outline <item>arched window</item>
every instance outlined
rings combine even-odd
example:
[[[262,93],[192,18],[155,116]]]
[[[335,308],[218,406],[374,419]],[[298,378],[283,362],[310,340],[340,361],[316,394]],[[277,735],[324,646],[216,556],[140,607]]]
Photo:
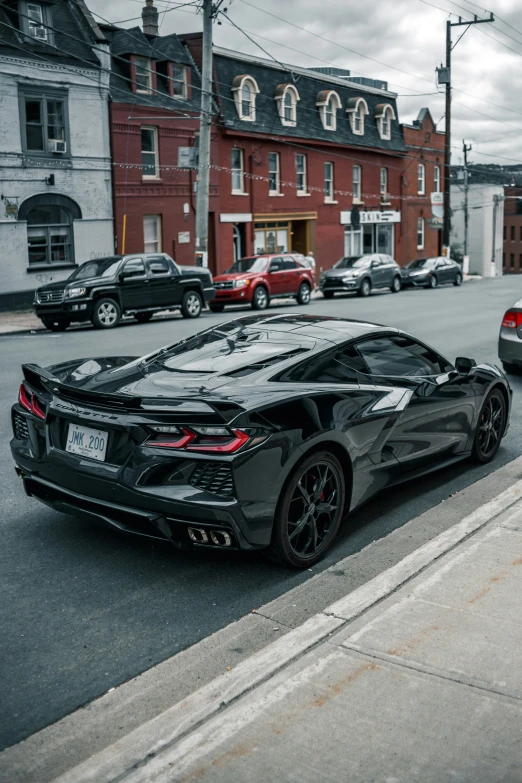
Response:
[[[27,221],[28,261],[30,266],[47,265],[68,265],[74,263],[73,219],[82,219],[81,209],[73,200],[66,196],[41,194],[28,199],[21,205],[18,216],[18,220]]]
[[[362,98],[353,98],[348,101],[347,112],[349,114],[351,129],[355,135],[364,135],[364,118],[369,112],[367,102]]]
[[[254,78],[248,75],[242,75],[234,77],[232,88],[236,105],[236,108],[239,118],[244,121],[254,122],[256,119],[256,96],[259,92],[258,85]]]
[[[378,104],[375,109],[375,115],[377,122],[380,137],[384,140],[391,140],[391,121],[396,119],[395,111],[390,104]]]
[[[341,108],[341,100],[338,94],[332,90],[327,90],[319,92],[317,99],[316,104],[320,111],[321,120],[324,130],[336,131],[336,120],[337,110]]]
[[[275,94],[275,98],[282,125],[287,126],[295,127],[297,123],[297,103],[300,99],[299,93],[293,84],[280,84],[276,87]]]

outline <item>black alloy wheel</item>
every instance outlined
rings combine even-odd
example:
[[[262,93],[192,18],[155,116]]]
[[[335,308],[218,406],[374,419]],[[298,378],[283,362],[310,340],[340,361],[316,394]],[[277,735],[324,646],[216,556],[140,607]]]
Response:
[[[472,455],[475,461],[482,464],[490,462],[495,456],[499,448],[505,428],[507,415],[507,407],[505,397],[499,389],[494,389],[487,397],[481,409],[476,429]]]
[[[42,322],[45,327],[49,330],[55,332],[65,331],[69,327],[71,322],[65,319],[53,319],[41,318]]]
[[[300,286],[296,299],[297,299],[298,304],[302,305],[306,305],[310,302],[311,296],[311,291],[310,287],[308,283],[303,282]]]
[[[462,274],[459,272],[458,271],[456,277],[454,281],[454,285],[458,287],[459,286],[461,285],[463,281]]]
[[[269,304],[269,300],[268,293],[265,287],[261,285],[256,287],[253,295],[252,304],[252,308],[256,310],[263,310],[267,308]]]
[[[224,305],[214,304],[209,304],[209,308],[211,312],[215,313],[219,313],[223,312],[224,308]]]
[[[438,281],[436,275],[431,275],[429,278],[427,285],[428,288],[434,289],[438,286]]]
[[[144,313],[139,313],[135,314],[135,317],[138,323],[146,323],[150,321],[153,315],[153,313],[149,312],[142,312]]]
[[[328,452],[318,452],[311,455],[295,469],[281,495],[275,517],[270,557],[278,562],[298,568],[310,567],[321,559],[336,537],[343,515],[345,500],[345,483],[342,467],[334,455]]]
[[[93,324],[96,328],[103,329],[115,328],[119,323],[121,318],[121,310],[117,302],[111,298],[102,298],[96,301],[92,317]]]
[[[358,293],[359,296],[366,297],[370,295],[371,291],[371,283],[369,279],[370,278],[364,278],[359,288]]]
[[[181,311],[183,318],[198,318],[200,315],[203,307],[203,303],[200,294],[195,291],[186,291],[182,300]]]
[[[324,298],[328,299],[332,299],[334,296],[334,292],[332,291],[323,291],[323,294]]]
[[[401,288],[401,279],[399,275],[396,275],[393,279],[392,284],[390,288],[391,288],[392,293],[396,293],[400,292]]]

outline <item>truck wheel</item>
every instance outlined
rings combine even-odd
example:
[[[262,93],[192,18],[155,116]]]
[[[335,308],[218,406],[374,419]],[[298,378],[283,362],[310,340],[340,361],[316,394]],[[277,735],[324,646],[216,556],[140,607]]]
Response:
[[[54,319],[42,318],[41,320],[44,326],[51,331],[56,332],[65,331],[69,327],[71,322],[66,319]]]
[[[116,327],[119,323],[121,319],[121,310],[117,302],[111,298],[101,298],[96,301],[92,317],[92,322],[95,327],[101,329],[107,329]]]
[[[183,297],[181,308],[181,312],[184,318],[198,318],[201,313],[203,305],[201,297],[196,291],[186,291]]]
[[[269,304],[269,300],[268,293],[265,287],[260,284],[255,290],[253,295],[252,304],[252,308],[256,310],[263,310],[267,308]]]

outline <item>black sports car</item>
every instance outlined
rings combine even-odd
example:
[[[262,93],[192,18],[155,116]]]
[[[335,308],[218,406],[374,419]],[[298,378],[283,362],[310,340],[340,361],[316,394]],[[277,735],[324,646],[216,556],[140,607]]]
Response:
[[[144,357],[95,358],[67,362],[44,369],[26,364],[18,401],[12,409],[12,451],[27,493],[57,510],[103,522],[128,532],[167,539],[180,547],[269,548],[273,558],[296,567],[308,567],[318,561],[332,544],[344,516],[383,489],[470,456],[482,463],[492,460],[507,429],[512,393],[504,374],[494,366],[459,358],[454,365],[420,341],[394,328],[328,317],[297,315],[253,316],[226,322]]]

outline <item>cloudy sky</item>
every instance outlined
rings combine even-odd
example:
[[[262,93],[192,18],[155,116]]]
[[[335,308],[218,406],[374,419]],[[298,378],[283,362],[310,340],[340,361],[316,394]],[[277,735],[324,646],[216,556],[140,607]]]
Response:
[[[213,28],[216,45],[266,57],[258,44],[277,60],[303,66],[333,65],[349,69],[353,74],[388,80],[389,88],[398,93],[400,120],[407,123],[416,117],[421,107],[428,106],[440,128],[444,127],[444,94],[437,94],[435,67],[445,58],[446,20],[471,19],[475,13],[482,19],[492,10],[496,18],[493,24],[482,24],[469,28],[453,52],[453,163],[461,161],[460,147],[464,138],[474,146],[469,159],[477,163],[522,164],[522,0],[491,0],[493,5],[483,7],[467,0],[295,0],[225,0],[228,16],[244,33],[238,30],[221,15],[222,24]],[[161,33],[201,31],[200,0],[179,7],[185,0],[154,0],[160,11]],[[131,27],[138,24],[144,0],[86,0],[97,21],[105,20]],[[451,33],[454,43],[466,27],[455,27]]]

